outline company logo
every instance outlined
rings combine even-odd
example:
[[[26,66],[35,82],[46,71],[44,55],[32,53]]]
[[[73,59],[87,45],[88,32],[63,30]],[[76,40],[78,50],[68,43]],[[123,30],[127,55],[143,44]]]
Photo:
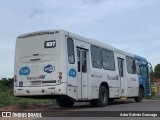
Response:
[[[11,112],[2,112],[2,117],[11,117]]]
[[[22,67],[19,72],[19,75],[29,75],[30,74],[30,70],[29,67]]]
[[[26,117],[30,118],[34,117],[32,118],[39,117],[37,118],[42,117],[42,113],[38,112],[37,113],[35,112],[17,112],[13,111],[15,112],[2,112],[2,116],[0,117],[7,118],[11,118],[9,117],[16,118],[26,118]]]
[[[37,77],[27,77],[27,80],[41,80],[45,79],[45,75],[41,75]]]
[[[76,70],[72,68],[72,69],[69,70],[69,76],[74,77],[76,77]]]
[[[111,76],[107,75],[107,78],[110,80],[119,80],[119,76],[118,75],[114,76]]]
[[[50,65],[48,65],[44,67],[44,72],[50,73],[54,71],[55,69],[55,67],[49,64]]]

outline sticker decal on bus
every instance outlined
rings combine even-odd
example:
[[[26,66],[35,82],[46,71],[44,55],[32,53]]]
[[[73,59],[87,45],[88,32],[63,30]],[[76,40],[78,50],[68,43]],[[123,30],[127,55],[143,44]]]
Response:
[[[48,65],[44,67],[44,72],[51,73],[55,70],[55,67],[49,64]]]
[[[41,75],[37,77],[27,77],[27,80],[41,80],[45,79],[45,75]]]
[[[19,83],[19,87],[23,87],[23,81],[20,81]]]
[[[69,76],[74,77],[76,77],[76,70],[72,68],[72,69],[69,70]]]
[[[119,76],[118,75],[112,76],[107,75],[108,80],[119,80]]]
[[[19,75],[25,75],[26,76],[30,74],[30,70],[29,67],[25,67],[27,66],[23,67],[22,67],[19,72]]]

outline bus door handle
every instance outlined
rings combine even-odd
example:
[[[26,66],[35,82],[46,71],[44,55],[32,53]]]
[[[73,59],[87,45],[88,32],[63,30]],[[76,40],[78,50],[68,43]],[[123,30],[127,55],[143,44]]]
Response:
[[[83,85],[83,87],[86,87],[86,85]]]

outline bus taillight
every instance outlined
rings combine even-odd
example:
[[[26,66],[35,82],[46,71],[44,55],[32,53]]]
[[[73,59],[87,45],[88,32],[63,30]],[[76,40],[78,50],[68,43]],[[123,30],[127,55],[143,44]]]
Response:
[[[17,77],[18,76],[14,75],[14,82],[17,82]]]
[[[59,76],[57,77],[59,77],[59,81],[61,81],[62,77],[62,72],[59,72]]]

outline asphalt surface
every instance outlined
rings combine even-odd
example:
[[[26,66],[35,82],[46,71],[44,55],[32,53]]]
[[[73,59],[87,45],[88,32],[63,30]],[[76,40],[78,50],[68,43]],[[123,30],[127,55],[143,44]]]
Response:
[[[28,119],[41,120],[83,120],[160,120],[160,117],[137,117],[135,116],[130,117],[124,116],[120,116],[120,114],[127,114],[131,113],[132,115],[136,114],[136,115],[144,113],[147,114],[152,114],[156,116],[157,113],[158,115],[159,116],[160,116],[160,101],[148,101],[144,100],[143,102],[138,103],[131,101],[119,102],[115,102],[105,107],[94,107],[94,108],[89,105],[89,103],[77,103],[71,108],[60,108],[56,105],[52,105],[47,108],[39,109],[40,110],[27,111],[30,112],[37,112],[41,113],[42,111],[42,118],[24,118],[23,119],[30,120]],[[23,118],[10,118],[11,119],[13,119],[18,120]],[[0,118],[0,120],[2,119],[4,118]],[[43,117],[46,116],[48,117]],[[55,117],[50,117],[53,116]]]
[[[128,102],[115,102],[105,107],[92,107],[87,103],[79,103],[75,104],[73,108],[60,108],[57,106],[50,106],[49,108],[42,110],[49,114],[47,115],[49,116],[55,115],[55,117],[45,117],[39,118],[36,120],[82,120],[80,119],[87,120],[160,120],[160,117],[138,117],[132,116],[134,117],[123,117],[125,116],[120,117],[120,114],[123,113],[130,113],[135,114],[133,113],[140,114],[144,113],[149,114],[155,114],[157,113],[154,111],[159,111],[158,114],[159,115],[160,115],[160,101],[145,101],[138,103],[130,101],[126,101]],[[77,113],[75,112],[78,112],[78,117],[75,117]],[[110,115],[113,117],[108,117],[108,115]],[[114,117],[114,115],[115,113],[115,116],[119,116],[118,117]],[[60,117],[56,117],[57,116],[62,116]],[[58,113],[56,112],[59,111]],[[97,116],[99,117],[94,117]],[[79,113],[80,111],[80,115]],[[48,114],[44,114],[46,115]],[[101,115],[103,116],[100,116]]]

